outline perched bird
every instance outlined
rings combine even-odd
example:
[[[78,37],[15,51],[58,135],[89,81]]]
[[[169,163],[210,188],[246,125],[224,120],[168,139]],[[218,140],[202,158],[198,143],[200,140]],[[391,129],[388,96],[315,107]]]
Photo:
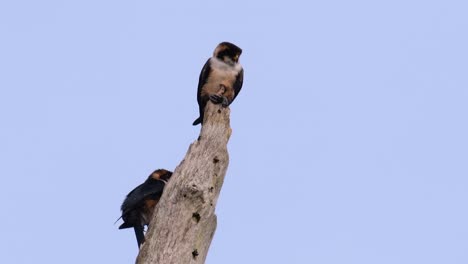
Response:
[[[144,226],[149,225],[155,206],[158,202],[162,194],[165,185],[172,175],[172,172],[162,169],[156,170],[148,177],[146,181],[131,191],[126,197],[121,207],[122,215],[121,217],[124,222],[119,228],[120,229],[130,228],[133,226],[139,248],[145,240],[144,231]]]
[[[242,52],[240,48],[233,44],[228,42],[222,42],[215,48],[213,55],[205,64],[200,74],[199,79],[197,95],[197,99],[199,106],[200,117],[193,122],[193,125],[203,124],[203,117],[206,104],[209,100],[216,104],[221,103],[225,108],[232,103],[242,88],[243,82],[243,68],[239,62],[239,58]]]

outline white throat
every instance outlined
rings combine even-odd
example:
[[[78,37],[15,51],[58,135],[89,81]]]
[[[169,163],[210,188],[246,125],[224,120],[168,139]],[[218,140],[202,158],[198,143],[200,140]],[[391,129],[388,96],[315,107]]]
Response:
[[[242,68],[243,67],[239,64],[241,63],[234,63],[234,65],[231,65],[218,58],[213,56],[211,59],[211,67],[218,70],[225,71],[232,71],[239,72]]]

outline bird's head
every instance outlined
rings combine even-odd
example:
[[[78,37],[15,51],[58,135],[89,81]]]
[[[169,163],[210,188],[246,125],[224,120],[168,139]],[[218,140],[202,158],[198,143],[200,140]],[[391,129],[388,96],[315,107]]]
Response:
[[[159,170],[155,170],[150,176],[152,179],[157,180],[161,180],[168,181],[171,176],[172,176],[172,172],[168,171],[164,169],[157,169]]]
[[[223,61],[228,64],[233,65],[237,63],[238,63],[240,55],[242,54],[242,49],[235,45],[231,43],[227,42],[223,42],[219,44],[218,45],[214,51],[213,56]]]

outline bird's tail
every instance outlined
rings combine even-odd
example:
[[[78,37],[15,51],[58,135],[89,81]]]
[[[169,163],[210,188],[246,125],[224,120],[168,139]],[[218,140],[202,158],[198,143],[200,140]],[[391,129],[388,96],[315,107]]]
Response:
[[[144,228],[143,226],[134,226],[134,229],[138,245],[139,249],[141,247],[141,243],[142,245],[145,241]]]
[[[129,228],[133,227],[133,225],[126,222],[122,223],[119,227],[119,229],[122,229]]]
[[[193,126],[195,126],[201,123],[202,122],[201,117],[199,117],[193,122]]]

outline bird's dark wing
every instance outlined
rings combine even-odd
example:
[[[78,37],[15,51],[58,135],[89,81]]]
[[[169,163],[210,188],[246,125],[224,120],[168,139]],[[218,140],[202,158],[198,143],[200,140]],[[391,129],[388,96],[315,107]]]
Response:
[[[200,105],[201,100],[201,96],[202,88],[207,81],[210,73],[211,71],[211,64],[210,59],[207,60],[202,69],[199,76],[199,80],[197,94],[197,100]]]
[[[198,88],[197,93],[197,101],[199,105],[199,116],[193,123],[193,125],[197,125],[203,122],[203,119],[204,109],[207,101],[202,98],[202,90],[209,77],[209,75],[211,71],[211,64],[210,59],[208,59],[201,71],[199,78]]]
[[[165,184],[164,182],[160,180],[149,179],[142,184],[138,186],[128,194],[121,207],[122,215],[123,215],[134,209],[141,203],[145,200],[144,199],[150,196],[154,196],[161,195],[163,191]]]
[[[234,92],[235,92],[233,100],[233,102],[235,98],[236,98],[240,91],[242,87],[243,83],[243,78],[244,72],[242,68],[236,77],[236,78],[235,82],[233,86]]]

